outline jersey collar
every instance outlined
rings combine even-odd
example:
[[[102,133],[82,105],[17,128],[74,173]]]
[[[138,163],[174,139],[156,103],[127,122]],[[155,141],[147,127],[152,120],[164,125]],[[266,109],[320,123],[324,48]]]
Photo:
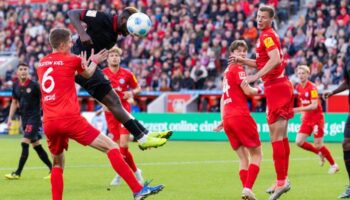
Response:
[[[27,87],[29,84],[30,83],[30,79],[28,79],[23,83],[22,84],[19,80],[19,85],[23,87]]]

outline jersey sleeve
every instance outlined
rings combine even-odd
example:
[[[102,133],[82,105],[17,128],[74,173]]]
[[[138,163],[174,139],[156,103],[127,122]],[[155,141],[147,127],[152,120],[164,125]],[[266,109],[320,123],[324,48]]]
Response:
[[[16,93],[16,88],[17,84],[15,84],[17,83],[13,84],[12,91],[12,98],[18,100],[19,98]]]
[[[133,89],[138,87],[138,82],[136,77],[131,71],[129,77],[130,75],[130,87]]]
[[[241,70],[236,70],[234,71],[235,75],[236,76],[234,76],[236,80],[235,81],[236,84],[239,85],[240,85],[245,78],[246,78],[246,74],[245,71]]]
[[[34,85],[34,87],[33,87],[35,91],[35,93],[38,97],[40,100],[41,96],[41,93],[39,84],[35,82]]]
[[[93,29],[98,30],[103,27],[105,21],[108,20],[108,16],[106,13],[97,11],[98,10],[83,10],[80,17],[80,20],[86,23],[89,28]]]
[[[268,33],[264,33],[263,35],[262,33],[261,39],[262,43],[266,49],[267,51],[268,52],[279,47],[277,45],[276,43],[276,39],[277,39],[274,34]]]
[[[310,99],[313,100],[317,100],[319,98],[317,88],[313,86],[310,90]]]
[[[82,59],[80,57],[76,56],[75,56],[73,65],[74,65],[75,70],[80,74],[81,73],[86,69],[83,69],[82,63]]]

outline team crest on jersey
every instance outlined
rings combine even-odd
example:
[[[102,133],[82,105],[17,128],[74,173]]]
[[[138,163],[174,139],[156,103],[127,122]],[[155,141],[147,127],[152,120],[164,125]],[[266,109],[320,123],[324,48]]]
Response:
[[[27,88],[26,91],[27,93],[31,93],[31,88]]]
[[[240,79],[242,80],[246,78],[246,76],[245,72],[239,72],[239,74],[238,74]]]
[[[309,93],[307,91],[305,94],[305,97],[309,97]]]
[[[125,82],[125,79],[121,78],[123,79],[119,79],[119,83],[122,84],[126,83]]]

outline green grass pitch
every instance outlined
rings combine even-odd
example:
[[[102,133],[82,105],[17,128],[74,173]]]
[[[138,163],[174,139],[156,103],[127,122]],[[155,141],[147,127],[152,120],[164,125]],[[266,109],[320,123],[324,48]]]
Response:
[[[189,142],[171,141],[161,148],[145,151],[140,151],[135,144],[131,144],[131,150],[138,165],[143,171],[144,179],[154,179],[153,184],[162,183],[167,187],[160,193],[147,199],[162,200],[236,200],[240,199],[241,186],[238,174],[238,163],[237,158],[227,142]],[[110,191],[107,190],[109,183],[114,176],[114,172],[109,166],[108,158],[103,154],[91,148],[81,146],[71,140],[69,150],[66,154],[66,168],[64,174],[65,183],[64,194],[64,200],[110,200],[114,199],[125,200],[132,199],[131,192],[124,182],[119,187],[112,187]],[[341,143],[327,144],[340,167],[340,173],[331,176],[327,173],[329,165],[322,167],[318,166],[318,157],[309,152],[298,149],[295,145],[291,144],[290,178],[292,185],[292,190],[280,198],[287,200],[328,200],[335,199],[345,188],[347,183],[347,176],[342,159]],[[50,181],[42,179],[48,172],[37,156],[35,151],[31,148],[28,160],[20,180],[14,181],[5,180],[3,175],[10,172],[16,168],[20,153],[20,137],[0,136],[0,200],[46,200],[51,198],[50,187]],[[263,191],[273,183],[275,177],[271,155],[271,143],[263,143],[263,150],[264,156],[259,176],[253,189],[258,199],[267,199],[268,195]],[[46,143],[43,139],[44,146],[47,147]]]

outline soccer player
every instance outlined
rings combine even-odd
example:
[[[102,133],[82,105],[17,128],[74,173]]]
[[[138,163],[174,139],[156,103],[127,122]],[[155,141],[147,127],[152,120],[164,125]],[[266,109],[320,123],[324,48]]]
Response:
[[[268,200],[274,200],[279,198],[284,193],[290,190],[290,184],[287,178],[288,176],[288,172],[290,148],[287,134],[288,120],[293,117],[293,86],[284,73],[285,66],[286,64],[283,58],[280,40],[277,34],[272,27],[272,22],[275,15],[274,7],[266,6],[261,6],[258,11],[257,16],[257,23],[258,27],[261,31],[256,47],[256,60],[241,57],[232,55],[230,61],[231,62],[238,62],[258,69],[259,70],[255,75],[247,76],[246,80],[242,83],[247,84],[251,83],[261,78],[264,82],[264,88],[267,104],[267,120],[270,131],[270,136],[272,145],[275,170],[277,177],[276,183],[266,192],[273,192]]]
[[[122,11],[120,15],[112,15],[94,10],[70,10],[68,13],[71,22],[76,29],[79,35],[79,37],[73,48],[73,53],[79,55],[82,51],[86,51],[88,56],[90,53],[92,48],[97,52],[103,49],[111,49],[116,43],[119,34],[125,36],[129,34],[126,25],[127,19],[134,13],[138,12],[137,8],[127,7]],[[113,115],[134,137],[139,142],[139,146],[142,150],[154,147],[158,147],[163,145],[167,142],[167,138],[171,136],[172,132],[170,131],[157,132],[156,137],[153,135],[147,135],[149,131],[140,123],[129,114],[123,107],[118,96],[111,87],[110,83],[104,76],[102,71],[98,68],[90,79],[87,79],[80,75],[76,76],[76,82],[89,92],[90,95],[106,106]],[[86,31],[83,29],[82,22],[86,23],[87,27]]]
[[[114,47],[109,50],[107,61],[109,67],[102,69],[103,73],[107,76],[110,81],[113,88],[120,98],[122,104],[125,109],[129,112],[131,111],[131,106],[128,101],[135,95],[141,92],[141,88],[138,84],[136,78],[132,72],[123,68],[119,66],[121,59],[122,51],[119,47]],[[129,135],[129,131],[119,122],[115,119],[112,113],[107,109],[105,112],[106,119],[110,135],[115,142],[119,145],[121,154],[123,155],[124,159],[128,164],[134,173],[139,182],[143,184],[143,178],[141,172],[141,170],[137,168],[132,155],[128,148]],[[121,176],[118,175],[112,180],[111,185],[119,185],[121,180]]]
[[[320,164],[323,166],[325,157],[331,166],[328,172],[329,174],[333,174],[339,171],[339,167],[335,162],[330,152],[327,147],[323,144],[324,130],[324,117],[322,109],[317,90],[313,83],[308,80],[310,73],[308,66],[302,65],[298,66],[296,71],[300,82],[296,87],[296,91],[298,92],[299,102],[301,106],[293,109],[295,113],[299,112],[303,112],[302,119],[302,123],[296,139],[296,144],[303,149],[310,151],[320,156],[321,160]],[[306,139],[314,132],[314,140],[315,146],[307,142]]]
[[[40,89],[38,83],[32,81],[29,77],[29,66],[23,63],[19,63],[17,70],[18,82],[14,83],[12,93],[12,101],[10,106],[10,110],[8,118],[8,127],[12,126],[10,125],[16,111],[19,107],[22,126],[24,133],[23,137],[21,141],[22,150],[17,170],[4,176],[10,180],[20,179],[21,174],[26,162],[29,155],[29,145],[31,144],[37,153],[39,157],[45,164],[49,169],[51,173],[52,164],[46,152],[40,143],[41,135],[39,130],[42,124],[41,121],[41,115],[40,102],[41,96]],[[44,177],[45,179],[49,179],[51,175],[47,175],[49,176]]]
[[[343,157],[347,172],[349,181],[350,183],[350,114],[349,114],[345,125],[344,132],[344,137],[342,145],[343,151]],[[334,95],[349,89],[350,87],[350,58],[347,58],[345,67],[344,68],[344,80],[337,88],[330,92],[325,92],[323,96],[325,100],[326,99]],[[349,185],[344,192],[337,198],[343,199],[350,198],[350,185]],[[350,93],[349,91],[348,103],[350,106]]]
[[[243,65],[238,64],[230,64],[224,73],[223,88],[223,94],[221,100],[221,111],[222,121],[214,131],[219,131],[223,128],[230,142],[231,146],[238,156],[240,161],[240,168],[239,175],[243,186],[242,199],[247,200],[254,200],[256,199],[252,189],[260,169],[260,163],[262,158],[261,145],[257,129],[256,123],[250,114],[247,101],[247,95],[253,95],[258,94],[260,90],[253,88],[248,85],[241,83],[246,77]],[[248,47],[245,41],[241,40],[236,40],[231,44],[229,49],[231,54],[245,58],[247,54]]]
[[[136,200],[144,199],[149,195],[154,194],[162,190],[164,186],[160,185],[153,187],[148,186],[148,182],[143,186],[137,181],[130,168],[124,160],[120,152],[116,143],[93,127],[80,114],[80,108],[77,97],[74,80],[75,74],[78,73],[87,79],[93,76],[98,64],[104,60],[107,56],[108,52],[104,49],[95,55],[91,51],[91,56],[87,62],[86,57],[86,53],[82,53],[82,58],[70,54],[70,49],[72,45],[70,32],[67,29],[52,29],[49,38],[50,43],[54,52],[46,56],[41,59],[37,71],[41,88],[44,116],[43,127],[46,135],[49,148],[53,156],[53,167],[51,175],[52,200],[61,200],[63,195],[63,184],[64,152],[68,147],[68,143],[69,139],[73,139],[83,145],[87,145],[106,153],[114,170],[125,180],[133,192]]]

